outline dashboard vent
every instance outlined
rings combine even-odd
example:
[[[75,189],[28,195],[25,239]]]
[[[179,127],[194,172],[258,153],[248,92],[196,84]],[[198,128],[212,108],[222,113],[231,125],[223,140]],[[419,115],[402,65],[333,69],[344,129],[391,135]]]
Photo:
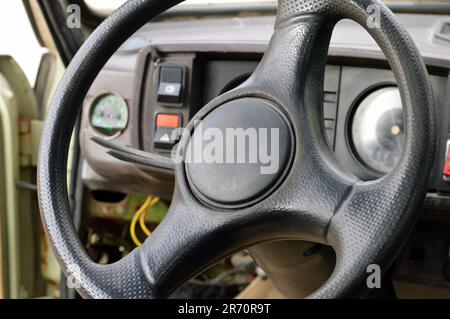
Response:
[[[444,20],[446,21],[442,21],[438,26],[435,32],[435,37],[441,40],[443,40],[447,42],[450,42],[450,20]]]

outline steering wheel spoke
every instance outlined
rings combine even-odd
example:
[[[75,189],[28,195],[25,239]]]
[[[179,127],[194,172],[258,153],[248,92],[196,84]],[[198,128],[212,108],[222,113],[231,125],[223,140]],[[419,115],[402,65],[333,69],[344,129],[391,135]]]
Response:
[[[141,261],[147,277],[158,297],[166,297],[184,283],[215,263],[226,257],[233,252],[233,248],[237,249],[236,237],[238,238],[239,227],[227,227],[230,218],[225,213],[220,219],[220,216],[214,216],[215,212],[192,201],[183,201],[180,196],[176,194],[167,214],[162,222],[154,232],[143,244],[141,248]]]
[[[271,202],[233,211],[224,211],[206,207],[192,198],[182,184],[177,185],[173,201],[165,218],[152,235],[144,243],[140,250],[142,267],[154,294],[159,297],[166,297],[184,283],[212,265],[238,251],[266,241],[288,239],[311,238],[306,226],[311,226],[314,222],[308,220],[308,214],[280,204],[276,198]]]
[[[321,94],[321,84],[324,72],[330,40],[336,20],[328,19],[318,14],[307,14],[282,20],[278,19],[266,53],[251,77],[245,82],[244,87],[248,87],[252,90],[259,90],[289,109],[297,109],[305,106],[319,111],[322,101],[318,98],[317,105],[304,100],[312,93],[319,98]]]
[[[332,298],[336,296],[347,297],[359,295],[364,292],[365,286],[357,283],[365,283],[369,271],[373,271],[373,267],[378,267],[383,274],[391,264],[384,260],[393,260],[401,247],[405,239],[412,230],[416,220],[407,213],[411,206],[418,207],[424,198],[424,194],[419,191],[404,193],[402,183],[408,183],[408,177],[400,181],[399,176],[409,176],[399,168],[396,174],[392,174],[373,182],[359,182],[353,185],[348,195],[336,212],[329,225],[327,236],[327,241],[335,250],[337,259],[334,273],[319,291],[311,297]]]
[[[305,166],[315,165],[329,168],[333,171],[348,179],[353,178],[339,166],[333,154],[327,139],[324,123],[323,106],[323,88],[324,76],[330,39],[338,18],[324,15],[319,12],[311,12],[288,15],[282,15],[284,11],[280,10],[274,32],[265,55],[251,77],[238,88],[218,98],[214,104],[220,104],[228,100],[251,96],[263,98],[274,102],[287,114],[291,121],[296,138],[295,146],[302,159],[296,158],[296,162],[312,161],[317,163],[310,165],[306,162]],[[287,1],[280,1],[280,7],[285,6]]]

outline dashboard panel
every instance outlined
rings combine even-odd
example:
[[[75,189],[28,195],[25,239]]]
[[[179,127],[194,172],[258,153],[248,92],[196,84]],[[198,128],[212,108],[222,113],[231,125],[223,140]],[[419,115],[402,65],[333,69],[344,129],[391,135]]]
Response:
[[[80,134],[80,141],[85,160],[82,177],[85,184],[92,190],[108,190],[127,193],[150,193],[170,200],[173,188],[173,175],[156,169],[150,169],[118,160],[107,154],[106,150],[91,140],[92,136],[100,136],[118,143],[165,156],[170,156],[170,147],[177,141],[170,139],[173,130],[186,124],[198,110],[217,96],[239,85],[253,72],[262,56],[273,31],[274,16],[265,16],[165,21],[148,24],[128,40],[114,55],[98,76],[85,99]],[[362,28],[353,22],[345,20],[337,25],[331,43],[324,85],[324,126],[330,145],[342,166],[363,180],[380,178],[385,173],[365,161],[352,135],[355,117],[358,118],[358,110],[365,100],[383,90],[395,88],[396,81],[378,46]],[[436,115],[439,138],[437,147],[436,162],[430,181],[430,192],[444,195],[450,191],[450,185],[443,178],[442,174],[446,159],[446,147],[450,134],[449,114],[450,104],[450,43],[432,36],[444,16],[428,15],[398,14],[399,19],[411,33],[420,50],[429,69],[436,100]],[[402,133],[401,121],[390,123],[384,131],[395,136]],[[108,96],[112,102],[106,106],[97,105]],[[381,125],[387,121],[380,119]]]

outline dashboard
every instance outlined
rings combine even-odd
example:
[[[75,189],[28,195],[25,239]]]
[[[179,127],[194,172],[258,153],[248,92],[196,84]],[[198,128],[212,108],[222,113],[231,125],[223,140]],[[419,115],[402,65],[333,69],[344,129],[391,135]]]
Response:
[[[249,77],[262,57],[273,32],[274,16],[268,14],[260,16],[207,17],[192,19],[172,19],[148,24],[123,44],[101,71],[85,98],[79,137],[84,159],[82,178],[85,185],[91,190],[104,190],[124,193],[153,194],[167,200],[172,196],[174,179],[171,173],[118,160],[109,155],[106,149],[93,141],[92,137],[99,136],[123,145],[169,157],[171,148],[177,142],[171,137],[174,130],[187,124],[197,111],[217,96],[236,87]],[[361,179],[372,180],[389,173],[401,156],[403,137],[403,116],[400,96],[396,86],[396,80],[378,46],[363,28],[352,21],[343,20],[336,27],[331,42],[324,84],[324,126],[329,143],[341,165]],[[420,50],[428,67],[436,100],[435,108],[438,139],[435,167],[431,176],[428,205],[450,205],[450,183],[446,180],[450,175],[450,159],[448,147],[450,138],[450,39],[436,35],[443,25],[450,25],[448,16],[408,14],[398,14],[399,21],[407,28]]]

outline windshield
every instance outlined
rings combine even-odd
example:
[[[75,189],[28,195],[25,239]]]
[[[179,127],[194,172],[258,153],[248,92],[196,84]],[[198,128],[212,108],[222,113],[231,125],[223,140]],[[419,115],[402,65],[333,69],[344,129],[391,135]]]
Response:
[[[109,1],[101,0],[85,0],[85,2],[89,8],[96,12],[104,14],[110,13],[117,8],[127,0],[107,0]],[[190,5],[213,6],[223,4],[242,4],[263,2],[266,3],[273,3],[277,1],[271,0],[187,0],[179,5]]]
[[[184,6],[189,5],[210,6],[214,6],[227,4],[244,5],[254,3],[277,3],[273,0],[186,0],[180,5]],[[127,0],[85,0],[85,2],[91,10],[97,13],[102,14],[109,14]],[[426,3],[424,2],[433,3],[439,3],[448,2],[449,0],[387,0],[382,2],[391,3]]]

